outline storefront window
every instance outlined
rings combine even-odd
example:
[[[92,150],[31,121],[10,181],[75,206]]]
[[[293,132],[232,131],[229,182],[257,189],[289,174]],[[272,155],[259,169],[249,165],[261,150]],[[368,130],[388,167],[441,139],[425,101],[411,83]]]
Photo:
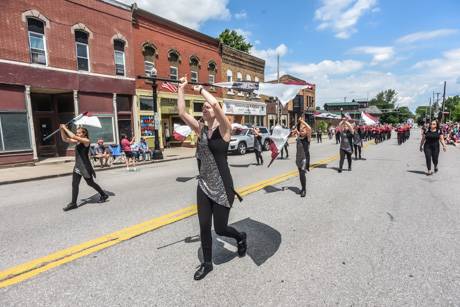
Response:
[[[140,118],[140,124],[141,132],[141,136],[144,137],[154,136],[154,116],[148,115],[141,115]]]
[[[140,110],[143,111],[153,111],[153,98],[149,97],[142,97],[139,99],[140,105]]]
[[[131,100],[129,96],[116,95],[117,111],[120,112],[131,112]]]
[[[88,130],[91,142],[96,143],[99,138],[103,139],[105,143],[115,143],[114,138],[113,117],[111,116],[98,116],[99,119],[101,123],[102,128],[99,128],[87,126],[86,127]]]
[[[26,150],[31,149],[29,130],[28,124],[27,117],[26,113],[0,113],[0,151],[5,151]]]
[[[202,111],[203,106],[204,102],[194,102],[194,106],[193,106],[195,114],[196,113],[201,113]]]

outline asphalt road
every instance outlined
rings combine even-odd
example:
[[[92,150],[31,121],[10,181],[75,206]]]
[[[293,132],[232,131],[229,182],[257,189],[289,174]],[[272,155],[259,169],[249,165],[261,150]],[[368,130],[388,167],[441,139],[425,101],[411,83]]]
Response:
[[[303,199],[296,194],[300,182],[294,178],[246,196],[243,203],[236,202],[230,218],[235,227],[248,233],[249,255],[243,259],[235,256],[235,242],[219,236],[214,245],[214,271],[200,282],[193,281],[193,274],[199,263],[198,221],[196,215],[57,267],[18,284],[0,289],[0,306],[250,306],[362,305],[381,306],[460,306],[460,204],[458,200],[460,149],[452,147],[440,156],[439,173],[429,177],[424,175],[424,155],[418,151],[419,136],[414,130],[412,140],[398,147],[395,139],[376,145],[369,146],[363,154],[366,160],[353,162],[353,172],[336,173],[337,160],[313,169],[307,176],[307,197]],[[194,203],[196,186],[196,161],[192,159],[143,167],[136,173],[116,170],[100,173],[97,180],[103,188],[114,194],[106,204],[89,203],[66,214],[61,209],[69,200],[71,188],[69,177],[4,186],[0,186],[1,203],[0,208],[0,271],[8,268],[179,209]],[[276,161],[270,169],[253,165],[255,155],[231,156],[229,161],[236,186],[243,187],[295,169],[294,159],[295,149],[292,145],[290,159]],[[327,142],[311,146],[312,160],[316,161],[338,154],[337,145]],[[81,198],[95,194],[82,183]]]

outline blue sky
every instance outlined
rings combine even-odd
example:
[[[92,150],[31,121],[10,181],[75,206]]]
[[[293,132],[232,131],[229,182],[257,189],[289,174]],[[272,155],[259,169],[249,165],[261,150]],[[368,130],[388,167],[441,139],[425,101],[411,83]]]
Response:
[[[442,92],[442,81],[447,80],[447,95],[460,94],[460,0],[429,1],[423,0],[301,0],[278,1],[246,0],[137,0],[138,5],[157,14],[215,37],[225,28],[234,29],[245,35],[254,46],[252,53],[266,60],[266,79],[273,79],[276,75],[276,53],[281,55],[281,73],[288,73],[317,84],[317,101],[320,106],[326,102],[372,97],[381,90],[395,88],[399,94],[398,104],[408,106],[413,110],[419,105],[427,104],[432,91]]]

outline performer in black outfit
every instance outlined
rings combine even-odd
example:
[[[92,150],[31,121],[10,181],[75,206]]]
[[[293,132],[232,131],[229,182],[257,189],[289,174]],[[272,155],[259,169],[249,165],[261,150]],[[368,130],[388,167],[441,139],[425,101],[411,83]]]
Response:
[[[258,165],[263,165],[262,150],[262,135],[260,134],[260,130],[256,127],[252,129],[254,133],[254,150],[256,158],[257,164]]]
[[[97,191],[100,195],[99,202],[105,202],[109,196],[101,189],[99,185],[94,182],[93,177],[96,177],[95,172],[90,162],[89,157],[90,142],[88,132],[86,128],[78,128],[75,134],[67,128],[66,124],[60,124],[60,131],[62,140],[67,143],[76,144],[75,151],[75,164],[73,172],[72,187],[72,201],[62,210],[66,211],[78,208],[77,201],[79,190],[79,185],[82,177],[85,179],[86,183]]]
[[[431,170],[431,161],[433,161],[434,167],[434,171],[437,172],[438,160],[440,150],[439,143],[442,143],[444,153],[447,150],[445,145],[444,138],[440,129],[437,121],[431,121],[430,128],[426,130],[424,134],[422,134],[422,138],[420,146],[420,151],[424,151],[426,160],[427,170],[427,176],[434,174]]]
[[[357,161],[358,157],[358,153],[359,155],[359,159],[362,159],[362,155],[361,155],[363,143],[364,134],[361,128],[359,127],[355,127],[353,135],[353,139],[355,158]]]
[[[196,119],[185,111],[184,87],[188,84],[185,77],[180,79],[178,94],[178,110],[180,118],[199,136],[196,156],[198,161],[199,171],[197,193],[197,203],[201,242],[204,257],[204,261],[194,275],[195,280],[203,279],[213,269],[212,258],[212,244],[211,225],[213,217],[215,231],[217,235],[230,237],[236,239],[239,257],[245,256],[247,248],[246,233],[238,232],[235,228],[228,226],[229,213],[236,195],[241,200],[235,191],[227,160],[228,147],[231,136],[231,125],[218,102],[214,97],[201,86],[195,86],[194,90],[200,93],[206,101],[203,105],[203,117],[206,125]]]
[[[299,122],[295,131],[297,136],[296,143],[297,147],[296,160],[296,164],[298,168],[299,173],[299,177],[301,184],[301,189],[300,196],[305,198],[306,194],[306,171],[309,171],[310,161],[309,145],[310,145],[312,130],[310,126],[306,122],[299,118]]]
[[[338,173],[342,172],[344,160],[346,155],[348,162],[348,170],[351,171],[352,158],[353,148],[353,136],[354,130],[351,124],[347,120],[342,120],[339,125],[341,129],[341,133],[340,138],[341,136],[340,147],[340,160]]]

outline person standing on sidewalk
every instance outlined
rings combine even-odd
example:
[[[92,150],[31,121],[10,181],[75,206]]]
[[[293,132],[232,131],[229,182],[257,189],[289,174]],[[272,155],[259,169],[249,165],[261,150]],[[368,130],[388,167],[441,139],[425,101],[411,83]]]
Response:
[[[60,124],[60,130],[61,138],[65,143],[76,144],[75,151],[75,165],[73,170],[72,185],[72,200],[67,206],[63,208],[64,212],[78,208],[77,201],[79,190],[79,185],[82,177],[85,179],[86,183],[97,191],[100,195],[99,202],[101,203],[106,201],[109,197],[93,179],[96,175],[89,159],[90,139],[86,128],[78,128],[75,134],[67,128],[66,124]]]
[[[130,161],[131,161],[133,168],[132,168],[135,172],[136,168],[135,159],[134,154],[131,147],[134,143],[134,137],[133,137],[130,142],[126,134],[122,134],[121,137],[121,142],[120,142],[122,150],[125,154],[126,167],[127,171],[130,171],[129,164],[130,166]]]
[[[340,173],[342,172],[345,156],[347,157],[348,165],[348,170],[351,171],[352,160],[353,146],[353,136],[354,130],[351,124],[344,119],[340,122],[339,126],[341,130],[340,151],[340,159],[338,172]]]
[[[177,105],[180,118],[199,136],[197,144],[197,150],[196,154],[199,170],[197,193],[197,206],[200,229],[200,235],[204,261],[194,275],[194,280],[200,280],[213,270],[212,257],[212,240],[211,227],[213,218],[215,231],[217,235],[234,238],[237,242],[238,254],[241,257],[245,256],[247,248],[246,233],[237,231],[235,228],[228,226],[229,213],[236,195],[242,201],[240,196],[235,192],[232,178],[227,160],[228,148],[232,129],[231,124],[217,100],[201,86],[194,86],[194,90],[200,93],[206,99],[202,109],[204,123],[196,120],[193,116],[186,112],[184,90],[188,80],[184,77],[179,80],[178,97]]]
[[[299,118],[299,122],[295,131],[296,136],[297,134],[296,145],[297,149],[296,156],[296,164],[299,172],[299,176],[301,187],[300,196],[305,198],[306,194],[306,172],[309,171],[310,162],[310,158],[309,147],[311,140],[312,129],[306,122]]]
[[[430,127],[422,136],[420,147],[420,152],[424,151],[426,160],[427,170],[426,176],[434,174],[431,170],[431,161],[433,161],[434,167],[434,171],[438,173],[438,161],[440,149],[439,144],[440,143],[442,144],[444,153],[446,151],[446,147],[442,133],[439,128],[439,123],[435,120],[431,122]]]
[[[259,128],[256,127],[252,129],[254,134],[254,150],[256,158],[257,164],[258,165],[263,165],[262,150],[262,136],[260,133],[260,132]]]

